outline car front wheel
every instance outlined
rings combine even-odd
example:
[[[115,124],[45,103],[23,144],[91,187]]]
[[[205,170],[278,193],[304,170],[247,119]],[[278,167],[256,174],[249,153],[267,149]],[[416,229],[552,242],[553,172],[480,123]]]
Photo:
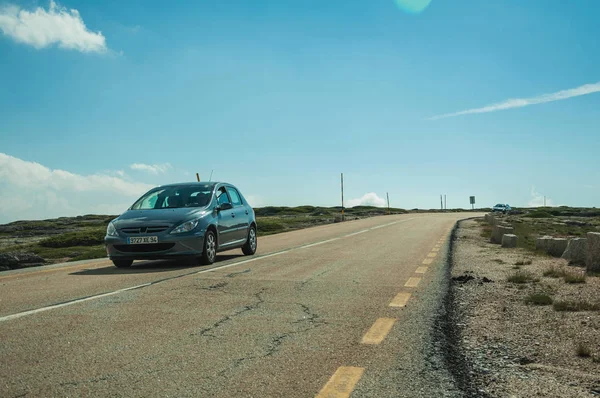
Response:
[[[242,248],[243,253],[246,255],[254,255],[257,249],[257,239],[256,228],[253,226],[251,226],[248,235],[247,241],[243,247]]]
[[[214,263],[216,258],[216,252],[217,246],[216,237],[213,231],[210,230],[206,232],[204,240],[203,252],[199,262],[203,265],[209,265]]]

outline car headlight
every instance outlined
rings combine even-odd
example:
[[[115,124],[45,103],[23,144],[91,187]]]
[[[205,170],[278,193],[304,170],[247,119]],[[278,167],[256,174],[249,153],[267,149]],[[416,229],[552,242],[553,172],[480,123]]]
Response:
[[[193,230],[197,227],[199,221],[200,220],[196,219],[194,220],[188,221],[180,225],[171,231],[171,234],[177,234],[182,233],[189,232]]]
[[[107,227],[107,235],[110,236],[118,236],[118,233],[113,223],[114,222],[110,222]]]

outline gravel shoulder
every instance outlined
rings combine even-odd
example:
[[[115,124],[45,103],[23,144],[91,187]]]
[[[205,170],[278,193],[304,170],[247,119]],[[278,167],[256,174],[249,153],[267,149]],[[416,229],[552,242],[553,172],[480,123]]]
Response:
[[[459,223],[453,244],[452,291],[455,312],[458,316],[456,324],[462,350],[477,390],[474,396],[505,397],[589,397],[600,396],[600,310],[572,311],[557,310],[559,304],[567,302],[600,305],[600,276],[586,276],[585,283],[567,284],[562,277],[543,276],[551,270],[556,274],[583,274],[583,269],[567,265],[567,260],[538,256],[522,248],[506,249],[491,243],[482,233],[482,223],[478,220],[467,220]],[[537,305],[525,302],[535,294],[550,298],[554,304]],[[507,278],[518,273],[527,275],[532,279],[524,283],[507,282]]]

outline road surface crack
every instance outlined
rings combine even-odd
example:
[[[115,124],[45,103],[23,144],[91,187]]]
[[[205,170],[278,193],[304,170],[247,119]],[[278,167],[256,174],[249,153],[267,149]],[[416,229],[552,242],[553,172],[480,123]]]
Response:
[[[250,305],[243,306],[242,308],[235,311],[231,314],[223,317],[211,325],[202,329],[197,333],[193,333],[192,336],[195,335],[214,337],[218,337],[210,333],[211,332],[216,329],[232,320],[232,319],[249,311],[252,311],[265,302],[261,295],[263,294],[266,289],[264,288],[258,292],[253,295],[257,301]]]
[[[224,281],[209,286],[207,287],[200,287],[201,290],[216,291],[218,290],[223,291],[220,289],[222,289],[228,285],[228,282],[224,282]]]
[[[225,277],[232,278],[233,278],[241,274],[250,273],[251,271],[251,269],[246,269],[242,271],[235,272],[225,275]]]

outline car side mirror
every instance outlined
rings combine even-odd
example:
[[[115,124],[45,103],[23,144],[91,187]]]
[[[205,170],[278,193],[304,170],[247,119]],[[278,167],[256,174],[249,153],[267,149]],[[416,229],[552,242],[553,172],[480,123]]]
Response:
[[[223,203],[216,207],[216,210],[219,211],[228,210],[233,208],[233,205],[230,203]]]

